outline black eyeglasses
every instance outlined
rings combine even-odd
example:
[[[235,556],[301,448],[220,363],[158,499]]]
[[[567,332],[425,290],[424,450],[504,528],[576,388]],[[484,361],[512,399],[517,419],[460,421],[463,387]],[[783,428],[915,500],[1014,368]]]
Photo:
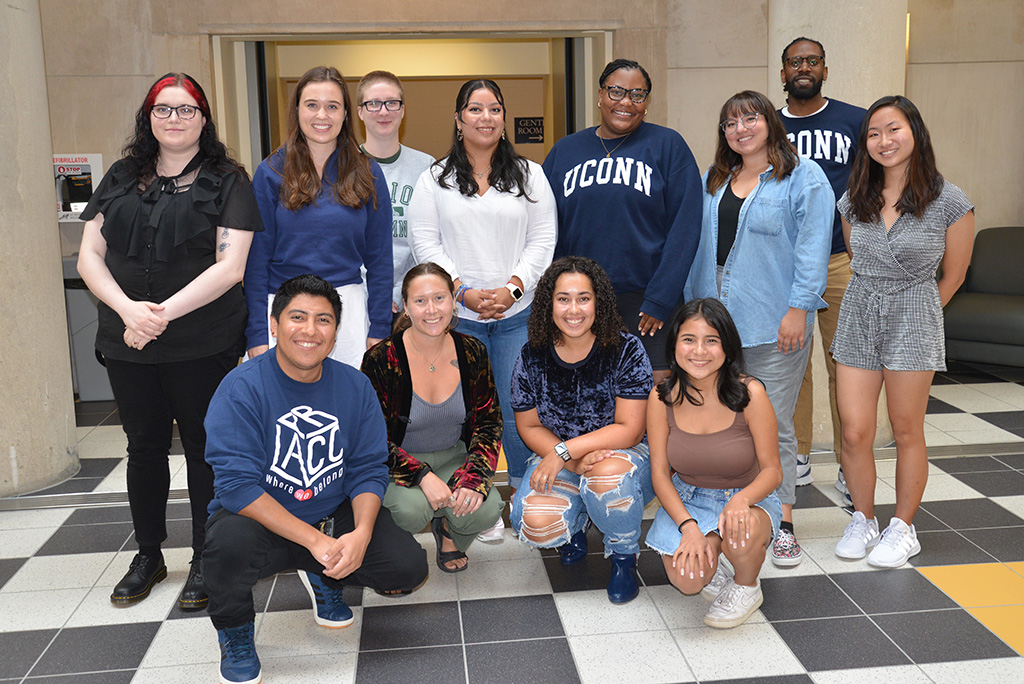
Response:
[[[799,69],[802,63],[806,62],[809,67],[815,68],[824,63],[824,57],[815,55],[814,56],[800,57],[793,57],[783,60],[784,64],[794,70]]]
[[[196,113],[200,111],[198,107],[189,105],[183,105],[175,107],[164,105],[153,105],[150,110],[152,115],[160,119],[167,119],[171,116],[172,112],[176,112],[179,118],[183,120],[189,120],[194,118]]]
[[[387,110],[392,112],[400,110],[404,103],[403,100],[388,100],[384,101],[380,100],[369,100],[361,103],[360,106],[371,112],[380,112],[383,105]]]
[[[604,89],[610,99],[614,101],[621,101],[628,94],[630,100],[634,103],[643,103],[647,98],[649,94],[649,90],[636,88],[628,90],[618,86],[606,86]]]

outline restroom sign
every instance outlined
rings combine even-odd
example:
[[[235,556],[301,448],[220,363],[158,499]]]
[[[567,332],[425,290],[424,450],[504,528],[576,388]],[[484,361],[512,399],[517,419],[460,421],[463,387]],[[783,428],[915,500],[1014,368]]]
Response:
[[[523,144],[544,143],[544,122],[543,117],[537,117],[523,118],[517,117],[514,119],[515,131],[515,144]]]

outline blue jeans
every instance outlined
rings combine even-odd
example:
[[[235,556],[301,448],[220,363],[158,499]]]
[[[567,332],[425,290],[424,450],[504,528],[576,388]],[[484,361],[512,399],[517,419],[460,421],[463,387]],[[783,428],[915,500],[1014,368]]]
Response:
[[[511,317],[487,323],[460,318],[457,329],[482,341],[486,347],[494,375],[503,420],[502,443],[507,464],[510,485],[517,488],[524,474],[527,461],[531,453],[522,441],[516,429],[515,415],[511,405],[511,383],[512,371],[522,349],[528,339],[527,325],[530,311],[529,307]]]
[[[743,349],[745,372],[761,381],[765,388],[777,416],[780,454],[783,479],[776,493],[783,504],[794,504],[796,500],[796,461],[797,443],[794,424],[794,414],[810,352],[813,333],[814,313],[808,312],[804,348],[784,354],[779,351],[775,342]]]
[[[567,543],[574,534],[583,529],[589,517],[604,535],[605,556],[612,554],[634,554],[639,552],[640,529],[645,505],[654,498],[648,444],[642,443],[635,447],[616,451],[616,457],[628,460],[633,467],[621,476],[581,476],[564,469],[558,474],[550,494],[537,496],[564,500],[565,504],[555,505],[528,500],[535,493],[529,485],[529,479],[541,459],[535,455],[531,460],[513,499],[510,515],[510,522],[520,539],[529,544],[543,548],[554,548]],[[541,529],[527,529],[528,535],[522,533],[524,513],[543,516],[554,514],[562,516],[556,524]],[[618,485],[602,493],[592,492],[590,485],[614,485],[613,478]],[[548,537],[541,542],[536,537]]]

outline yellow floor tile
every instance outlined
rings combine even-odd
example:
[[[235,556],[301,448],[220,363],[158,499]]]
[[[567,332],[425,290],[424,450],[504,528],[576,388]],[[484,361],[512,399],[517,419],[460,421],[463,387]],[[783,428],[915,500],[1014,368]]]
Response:
[[[1024,575],[1018,574],[1002,563],[989,563],[918,568],[921,573],[962,607],[969,608],[991,606],[1024,605]]]
[[[1007,563],[1006,565],[1019,574],[1024,576],[1024,562],[1018,562],[1014,563]]]
[[[1024,606],[1000,606],[992,607],[971,608],[967,611],[986,627],[1004,641],[1012,648],[1020,654],[1024,655]]]

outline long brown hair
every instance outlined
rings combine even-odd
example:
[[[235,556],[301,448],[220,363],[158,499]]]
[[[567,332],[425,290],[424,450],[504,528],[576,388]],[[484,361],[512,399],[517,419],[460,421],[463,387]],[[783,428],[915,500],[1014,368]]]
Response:
[[[401,295],[404,306],[408,296],[408,290],[413,280],[421,276],[432,275],[440,277],[445,283],[450,293],[454,299],[454,283],[450,275],[444,268],[433,262],[424,262],[412,267],[406,274],[401,285]],[[393,334],[411,327],[411,319],[408,314],[408,310],[406,306],[396,320],[393,326]],[[457,327],[457,312],[453,302],[453,314],[449,329]]]
[[[895,207],[902,213],[910,213],[919,218],[930,203],[940,196],[944,181],[936,166],[935,157],[929,133],[916,106],[906,97],[895,95],[882,97],[870,106],[864,118],[860,130],[855,157],[851,169],[848,193],[852,214],[861,222],[871,222],[879,220],[883,204],[884,170],[867,152],[866,145],[870,119],[879,110],[885,107],[893,107],[901,111],[908,121],[914,142],[914,147],[906,170],[905,185]]]
[[[724,131],[721,125],[728,118],[757,112],[764,119],[768,129],[767,150],[768,160],[773,169],[770,178],[780,181],[788,176],[799,163],[799,158],[795,149],[787,138],[785,129],[773,105],[765,95],[755,91],[748,90],[737,93],[726,101],[720,112],[718,132],[718,143],[714,162],[709,173],[707,183],[707,192],[712,195],[742,167],[742,156],[730,148]]]
[[[288,111],[288,135],[285,143],[282,147],[285,151],[284,169],[273,169],[282,176],[281,199],[285,207],[293,212],[315,202],[323,186],[323,181],[317,173],[306,139],[299,127],[298,110],[304,88],[313,82],[331,82],[337,84],[342,94],[345,116],[337,141],[337,179],[331,188],[334,199],[341,205],[359,209],[370,200],[377,209],[377,197],[369,161],[360,151],[354,133],[354,114],[349,93],[343,77],[335,67],[319,66],[308,70],[296,85],[295,96]]]

